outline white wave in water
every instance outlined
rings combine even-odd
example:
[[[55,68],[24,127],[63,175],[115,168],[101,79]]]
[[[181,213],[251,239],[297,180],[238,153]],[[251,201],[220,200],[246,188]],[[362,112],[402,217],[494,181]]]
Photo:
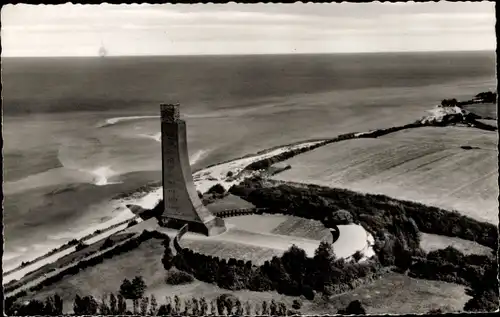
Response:
[[[157,116],[135,116],[119,117],[115,117],[106,119],[104,124],[103,124],[98,127],[103,127],[110,126],[116,124],[120,122],[127,121],[139,120],[148,119],[158,119],[161,117],[156,115]]]
[[[140,137],[148,138],[156,141],[161,143],[161,132],[159,132],[155,134],[139,134]]]
[[[116,172],[112,170],[109,166],[102,166],[90,171],[89,172],[94,176],[93,180],[95,185],[100,186],[101,186],[120,183],[121,182],[109,182],[108,179],[113,176],[118,174]]]

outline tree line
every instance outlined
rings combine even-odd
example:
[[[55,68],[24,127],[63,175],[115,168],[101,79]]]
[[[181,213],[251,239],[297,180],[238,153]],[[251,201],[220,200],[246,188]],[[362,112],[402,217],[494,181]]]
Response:
[[[84,296],[76,295],[73,302],[73,315],[131,315],[154,316],[222,316],[264,315],[283,316],[299,315],[302,304],[299,300],[295,300],[292,307],[288,307],[284,302],[272,300],[253,303],[249,301],[242,301],[237,297],[231,294],[223,294],[212,300],[208,300],[204,297],[181,298],[177,295],[171,297],[166,295],[164,303],[160,303],[154,295],[128,298],[121,291],[117,296],[113,293],[105,295],[98,299],[91,295]],[[8,316],[32,316],[37,315],[56,316],[63,315],[63,300],[56,294],[45,298],[45,300],[32,299],[24,303],[17,303],[9,305],[5,311]],[[126,301],[132,301],[132,306]]]
[[[316,144],[308,146],[285,151],[285,152],[279,154],[268,158],[266,158],[253,162],[245,167],[244,170],[253,171],[261,170],[266,169],[278,162],[284,161],[297,155],[317,148],[328,144],[344,140],[355,138],[356,133],[346,133],[348,134],[343,134],[336,137],[328,140],[322,141]]]

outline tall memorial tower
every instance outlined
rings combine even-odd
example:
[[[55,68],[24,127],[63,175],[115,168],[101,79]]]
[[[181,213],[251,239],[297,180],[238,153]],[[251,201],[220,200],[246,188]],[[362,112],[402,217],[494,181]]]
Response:
[[[186,122],[180,119],[179,108],[179,104],[161,104],[161,132],[162,154],[162,176],[164,204],[164,210],[162,216],[162,222],[165,226],[178,228],[187,223],[189,230],[209,235],[213,235],[221,233],[226,230],[223,219],[214,216],[202,203],[195,188],[190,165],[187,145],[186,126]]]

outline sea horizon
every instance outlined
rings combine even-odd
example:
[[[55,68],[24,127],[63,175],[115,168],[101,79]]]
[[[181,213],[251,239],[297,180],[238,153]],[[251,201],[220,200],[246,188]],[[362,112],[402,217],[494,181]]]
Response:
[[[467,50],[423,50],[401,51],[359,51],[325,52],[303,52],[273,53],[237,53],[227,54],[223,53],[203,54],[193,54],[189,53],[183,54],[150,54],[125,55],[127,54],[119,55],[107,54],[106,56],[92,55],[47,55],[9,56],[0,56],[3,58],[78,58],[83,58],[87,57],[92,58],[108,58],[131,57],[206,57],[219,56],[223,57],[240,56],[278,56],[301,55],[311,56],[322,55],[356,55],[399,54],[451,54],[455,53],[459,54],[464,53],[491,53],[495,54],[495,49],[481,49],[473,50],[469,49]]]

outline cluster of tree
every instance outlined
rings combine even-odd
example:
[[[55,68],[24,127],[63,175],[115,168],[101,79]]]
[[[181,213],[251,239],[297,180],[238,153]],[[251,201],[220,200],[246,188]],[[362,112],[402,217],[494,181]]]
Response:
[[[458,105],[458,103],[457,99],[453,98],[454,99],[443,99],[441,102],[441,106],[444,107],[453,107]]]
[[[152,209],[145,210],[140,213],[139,216],[142,218],[140,219],[146,220],[154,217],[155,218],[159,220],[164,210],[164,204],[163,200],[160,200],[156,206]]]
[[[226,190],[221,184],[217,183],[210,188],[203,194],[202,194],[200,198],[202,201],[204,205],[208,205],[216,200],[221,199],[228,195],[228,194]]]
[[[343,309],[338,310],[337,314],[346,315],[363,315],[367,314],[365,309],[359,300],[354,300],[348,304],[348,306]]]
[[[496,257],[476,254],[465,255],[458,250],[450,246],[445,249],[433,251],[423,256],[413,258],[408,270],[411,276],[419,278],[439,280],[462,284],[469,287],[467,293],[472,297],[466,304],[464,309],[468,311],[489,311],[498,309],[498,292],[499,286],[497,276],[498,265]]]
[[[137,224],[138,224],[137,220],[133,219],[135,220],[131,220],[127,225],[127,228],[129,228],[136,225]]]
[[[498,93],[489,91],[487,92],[482,92],[476,95],[475,98],[480,100],[484,103],[496,103],[497,98],[497,94]]]
[[[190,283],[194,281],[194,277],[191,275],[183,271],[171,271],[167,277],[166,279],[166,283],[172,285],[179,285],[186,284]]]
[[[81,241],[76,245],[75,249],[76,251],[80,251],[88,247],[88,245]]]
[[[63,314],[63,301],[59,295],[55,294],[54,296],[49,296],[43,301],[35,299],[30,300],[26,303],[22,303],[14,302],[11,300],[6,299],[5,303],[5,314],[9,316],[11,315],[24,316],[44,315],[53,316],[59,316]]]
[[[214,283],[223,288],[232,290],[247,289],[254,291],[266,291],[275,290],[280,293],[292,296],[304,296],[309,299],[313,299],[315,295],[314,291],[336,293],[356,287],[360,281],[374,276],[379,273],[380,265],[376,260],[358,263],[354,260],[348,262],[342,258],[337,259],[334,254],[330,243],[321,242],[313,258],[309,258],[304,251],[294,245],[280,257],[275,256],[260,266],[253,265],[250,260],[246,262],[232,258],[228,260],[202,254],[195,252],[186,248],[175,255],[165,268],[170,268],[171,262],[178,269],[193,275],[197,279],[209,283]]]
[[[124,279],[120,287],[119,291],[120,295],[127,299],[131,299],[133,300],[142,298],[146,289],[146,285],[145,282],[141,276],[137,276],[131,281],[127,279]]]

